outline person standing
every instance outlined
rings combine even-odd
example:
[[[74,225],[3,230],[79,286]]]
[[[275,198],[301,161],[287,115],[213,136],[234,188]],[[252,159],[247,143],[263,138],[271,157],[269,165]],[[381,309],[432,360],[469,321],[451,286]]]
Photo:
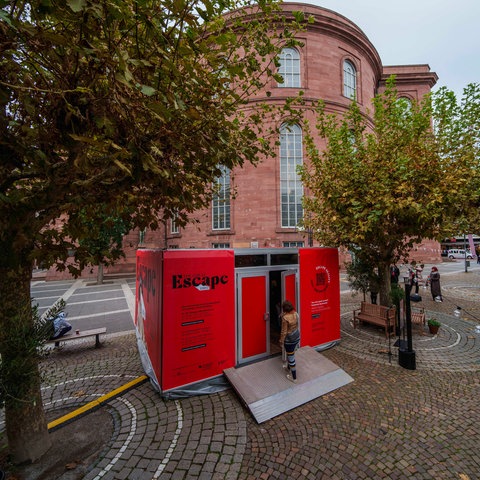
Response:
[[[440,274],[437,267],[433,266],[430,273],[429,280],[432,297],[433,300],[436,301],[443,302],[442,294],[441,293],[440,278]]]
[[[423,281],[423,277],[422,273],[424,268],[424,264],[420,264],[422,265],[417,265],[415,268],[415,293],[418,294],[419,292],[419,286],[422,281]]]
[[[380,278],[378,274],[378,269],[375,267],[371,274],[369,276],[369,287],[371,302],[373,304],[377,304],[377,298],[380,287]]]
[[[287,379],[296,384],[297,375],[295,357],[295,352],[298,346],[300,340],[299,323],[299,317],[291,302],[287,300],[283,302],[282,306],[281,325],[280,344],[285,350],[287,358],[287,363],[283,365],[286,370],[288,368]]]
[[[400,271],[396,264],[394,264],[390,267],[391,277],[391,283],[394,284],[398,284],[399,279]]]

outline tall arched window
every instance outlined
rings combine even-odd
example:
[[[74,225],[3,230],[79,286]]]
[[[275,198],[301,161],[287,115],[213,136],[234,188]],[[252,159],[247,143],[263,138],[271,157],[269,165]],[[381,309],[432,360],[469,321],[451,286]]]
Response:
[[[303,217],[302,196],[303,198],[303,186],[300,178],[297,172],[297,167],[303,164],[302,129],[297,125],[282,125],[280,132],[280,198],[281,226],[285,228],[294,228],[300,223]]]
[[[356,93],[357,85],[356,79],[357,74],[356,69],[352,62],[348,60],[344,60],[343,65],[343,92],[344,96],[351,99],[355,99],[357,97]]]
[[[216,188],[216,192],[213,197],[212,204],[212,230],[223,230],[231,228],[230,215],[230,168],[221,165],[221,174],[217,179],[215,187]]]
[[[280,64],[278,73],[283,77],[283,82],[278,84],[279,87],[301,87],[300,68],[300,54],[296,49],[292,48],[284,48],[279,56],[279,60]]]

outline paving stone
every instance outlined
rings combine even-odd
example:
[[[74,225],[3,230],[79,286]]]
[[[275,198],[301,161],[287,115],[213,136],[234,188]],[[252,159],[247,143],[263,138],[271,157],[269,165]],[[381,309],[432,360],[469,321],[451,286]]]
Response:
[[[466,314],[459,318],[453,316],[453,308],[459,304],[464,311],[480,318],[480,268],[465,273],[442,276],[443,303],[433,302],[426,291],[421,302],[429,315],[438,317],[442,324],[437,336],[430,335],[425,328],[414,328],[413,339],[417,368],[413,371],[402,368],[398,362],[398,349],[392,345],[397,338],[385,339],[383,332],[367,327],[352,329],[352,310],[358,307],[360,298],[345,292],[341,296],[341,343],[322,353],[354,378],[354,382],[262,424],[258,425],[231,390],[174,401],[164,401],[148,382],[107,402],[114,424],[114,433],[107,449],[84,478],[91,480],[100,475],[102,480],[151,479],[161,469],[160,479],[256,480],[260,479],[391,480],[449,480],[453,478],[479,479],[480,411],[480,336],[475,329],[480,321]],[[94,349],[89,345],[52,352],[41,364],[44,400],[60,407],[74,408],[110,391],[143,374],[134,334],[106,336],[102,349]],[[177,405],[184,416],[179,427]],[[104,469],[115,461],[110,471]]]

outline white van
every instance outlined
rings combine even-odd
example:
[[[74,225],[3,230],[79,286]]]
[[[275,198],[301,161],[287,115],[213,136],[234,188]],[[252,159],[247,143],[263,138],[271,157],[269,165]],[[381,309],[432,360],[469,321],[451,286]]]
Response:
[[[453,259],[465,259],[465,258],[469,259],[473,259],[473,255],[468,251],[467,251],[465,256],[465,250],[463,249],[452,249],[447,251],[447,254],[448,258]]]

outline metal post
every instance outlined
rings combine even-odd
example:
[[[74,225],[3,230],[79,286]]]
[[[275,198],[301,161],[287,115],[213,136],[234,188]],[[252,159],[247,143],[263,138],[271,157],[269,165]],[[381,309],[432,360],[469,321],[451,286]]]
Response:
[[[411,311],[411,303],[410,299],[412,284],[407,284],[409,285],[405,285],[406,297],[406,317],[407,339],[407,352],[413,352],[412,338],[412,334]]]
[[[399,350],[399,365],[406,369],[415,370],[416,366],[415,352],[413,349],[412,333],[411,310],[410,296],[411,292],[411,277],[404,277],[405,287],[405,309],[406,317],[407,339],[407,350],[405,350],[401,347]]]

